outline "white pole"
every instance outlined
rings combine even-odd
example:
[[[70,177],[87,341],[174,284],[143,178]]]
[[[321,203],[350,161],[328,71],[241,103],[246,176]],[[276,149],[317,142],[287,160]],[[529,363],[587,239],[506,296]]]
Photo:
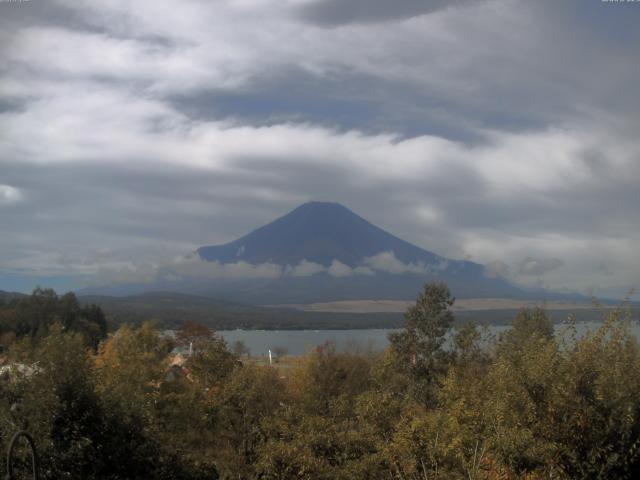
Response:
[[[189,349],[189,357],[191,357],[193,353],[193,342],[190,342]]]
[[[272,353],[270,349],[268,350],[269,360],[269,365],[272,365]]]

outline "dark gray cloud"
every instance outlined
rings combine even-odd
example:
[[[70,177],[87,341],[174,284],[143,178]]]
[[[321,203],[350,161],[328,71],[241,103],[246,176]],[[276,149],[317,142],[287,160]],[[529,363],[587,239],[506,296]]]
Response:
[[[87,24],[83,17],[77,11],[58,2],[54,2],[39,0],[31,0],[22,2],[3,2],[0,6],[0,23],[4,32],[17,30],[26,26],[49,25],[60,25],[75,28],[84,28]]]
[[[408,86],[401,81],[385,81],[375,76],[346,70],[335,76],[322,77],[295,67],[284,67],[272,72],[266,73],[250,85],[234,91],[205,89],[200,91],[170,96],[169,100],[175,108],[192,118],[201,120],[226,119],[232,122],[257,126],[276,125],[285,122],[308,123],[344,131],[355,130],[371,134],[393,132],[407,138],[423,135],[434,135],[457,140],[467,143],[481,143],[484,139],[477,127],[523,129],[543,126],[544,122],[525,113],[512,112],[501,115],[496,113],[486,117],[486,112],[471,113],[455,99],[440,98],[415,86]]]

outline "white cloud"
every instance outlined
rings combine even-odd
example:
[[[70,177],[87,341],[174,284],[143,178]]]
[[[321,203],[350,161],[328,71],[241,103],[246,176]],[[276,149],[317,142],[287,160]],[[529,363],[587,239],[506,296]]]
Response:
[[[539,276],[556,269],[564,265],[563,261],[557,258],[539,258],[527,257],[518,264],[518,274],[530,276]]]
[[[328,269],[329,274],[335,277],[342,277],[349,276],[353,274],[353,269],[347,265],[335,259],[334,259]]]
[[[406,273],[425,274],[428,270],[424,264],[416,264],[412,263],[406,264],[397,259],[393,251],[388,251],[386,252],[382,252],[370,257],[365,258],[364,263],[369,267],[376,270],[392,274],[401,274]]]
[[[227,278],[259,279],[262,278],[277,278],[281,276],[283,272],[283,267],[272,263],[266,263],[254,265],[243,261],[231,263],[222,264],[216,261],[210,262],[202,259],[198,256],[192,254],[191,256],[178,258],[173,262],[162,266],[162,270],[181,277]]]
[[[16,203],[23,199],[23,195],[21,191],[17,188],[9,185],[0,184],[0,206],[4,205],[8,205]]]
[[[93,272],[87,277],[86,284],[98,286],[109,285],[132,284],[132,283],[151,284],[158,280],[158,271],[156,265],[143,263],[130,263],[119,266],[113,265],[99,267],[95,273]]]
[[[294,267],[287,266],[286,273],[292,276],[297,277],[305,277],[320,273],[326,272],[327,268],[320,264],[314,262],[310,262],[304,259]]]

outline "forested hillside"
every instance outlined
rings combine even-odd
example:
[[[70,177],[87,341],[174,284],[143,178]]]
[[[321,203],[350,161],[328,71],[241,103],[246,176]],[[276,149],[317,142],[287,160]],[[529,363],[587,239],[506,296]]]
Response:
[[[168,292],[150,292],[143,294],[120,297],[95,295],[78,297],[80,302],[87,305],[96,304],[116,323],[142,324],[145,320],[153,320],[157,326],[165,328],[178,328],[184,321],[193,320],[202,323],[216,330],[247,329],[334,329],[357,328],[396,328],[402,325],[402,315],[397,313],[358,314],[348,313],[306,312],[289,308],[274,308],[222,301],[201,296]]]
[[[59,297],[53,289],[36,288],[30,296],[15,294],[8,294],[0,298],[0,349],[7,347],[17,339],[27,338],[36,341],[47,336],[54,325],[58,325],[66,332],[76,332],[81,333],[88,344],[96,347],[101,340],[106,337],[108,327],[106,318],[101,308],[93,304],[81,305],[73,293],[67,293]]]
[[[272,366],[254,359],[240,358],[207,328],[188,322],[173,341],[162,337],[149,323],[139,327],[124,326],[97,344],[91,311],[75,307],[72,299],[39,292],[32,310],[13,305],[18,325],[25,325],[6,353],[0,379],[0,437],[4,447],[12,432],[22,427],[33,434],[40,453],[42,478],[122,479],[127,478],[182,479],[457,479],[636,478],[640,471],[640,351],[636,340],[629,332],[630,320],[622,308],[610,313],[598,329],[579,338],[570,323],[562,341],[555,337],[548,315],[541,309],[523,310],[514,318],[512,328],[498,338],[488,338],[472,323],[452,330],[452,298],[443,284],[427,284],[416,302],[405,314],[405,328],[390,337],[391,347],[380,353],[337,352],[332,344],[322,345],[302,358],[286,359]],[[192,345],[195,353],[187,358],[174,356],[173,347]],[[47,318],[27,328],[24,319]],[[455,341],[445,344],[445,336],[452,333]]]

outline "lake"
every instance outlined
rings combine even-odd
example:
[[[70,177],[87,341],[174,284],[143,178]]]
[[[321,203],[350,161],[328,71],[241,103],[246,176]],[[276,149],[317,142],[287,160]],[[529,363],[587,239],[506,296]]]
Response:
[[[302,355],[311,348],[329,341],[335,343],[338,350],[382,350],[388,346],[387,334],[395,330],[389,329],[356,329],[352,330],[282,330],[278,331],[264,330],[236,330],[218,331],[217,333],[225,339],[230,347],[238,340],[243,341],[250,350],[252,356],[261,356],[266,355],[269,349],[283,348],[291,355]],[[590,330],[597,328],[599,324],[595,322],[577,323],[577,330],[580,335]],[[510,328],[509,326],[487,326],[489,334],[496,335]],[[632,326],[632,330],[636,337],[640,339],[640,326],[636,321]],[[559,323],[555,327],[557,332],[563,331],[567,326]]]

